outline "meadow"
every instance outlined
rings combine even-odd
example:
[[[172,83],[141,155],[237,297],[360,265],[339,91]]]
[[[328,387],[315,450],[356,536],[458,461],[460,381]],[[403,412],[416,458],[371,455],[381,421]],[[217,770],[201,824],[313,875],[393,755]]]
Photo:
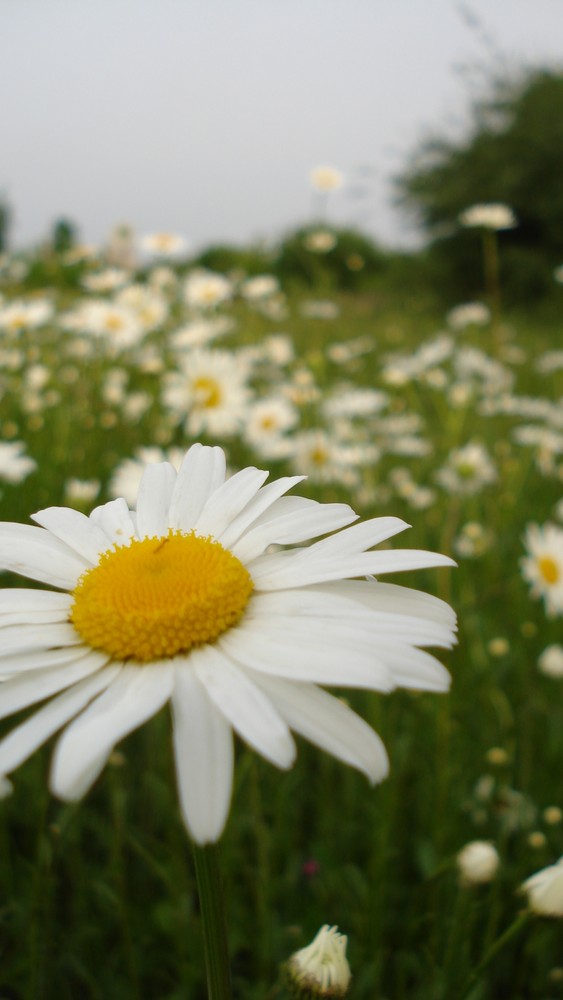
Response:
[[[347,935],[353,1000],[552,1000],[563,995],[562,923],[532,911],[521,883],[563,856],[561,588],[556,574],[563,573],[563,351],[559,348],[563,289],[555,288],[552,312],[525,310],[492,315],[484,305],[446,312],[420,288],[285,287],[268,271],[223,275],[166,257],[162,248],[136,270],[81,247],[3,257],[0,278],[0,502],[2,520],[24,522],[40,508],[62,504],[85,512],[118,495],[134,502],[143,461],[178,461],[195,440],[224,447],[231,471],[254,465],[277,476],[308,476],[296,492],[324,503],[349,503],[363,518],[392,515],[412,524],[399,545],[449,554],[459,566],[402,573],[393,581],[434,594],[452,605],[459,619],[459,645],[437,654],[452,676],[449,693],[338,691],[380,735],[390,756],[390,775],[373,789],[363,776],[301,739],[294,768],[281,772],[238,741],[232,807],[220,845],[235,997],[245,1000],[281,1000],[288,995],[279,967],[328,923]],[[178,808],[168,710],[164,710],[117,746],[106,769],[84,801],[69,806],[50,795],[47,782],[52,740],[4,780],[0,812],[0,997],[13,1000],[200,999],[206,996],[200,917],[190,845]],[[460,850],[475,841],[494,845],[499,865],[461,867]],[[545,553],[533,548],[531,524],[537,524]],[[21,579],[3,574],[3,586],[28,586]]]

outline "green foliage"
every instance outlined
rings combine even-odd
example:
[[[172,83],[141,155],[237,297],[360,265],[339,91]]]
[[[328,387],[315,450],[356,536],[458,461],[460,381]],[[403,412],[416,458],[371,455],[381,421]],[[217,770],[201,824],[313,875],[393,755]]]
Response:
[[[53,248],[56,253],[63,253],[69,250],[76,242],[76,228],[73,222],[65,218],[61,218],[54,223],[52,234],[52,244]]]
[[[356,290],[368,287],[374,279],[382,276],[389,267],[389,258],[387,254],[375,246],[368,237],[353,229],[337,229],[321,223],[296,230],[290,234],[281,242],[274,264],[274,271],[285,284],[298,285],[306,288]],[[311,238],[320,233],[326,235],[329,250],[319,252],[311,248]]]
[[[4,253],[8,249],[9,229],[11,221],[11,211],[7,200],[0,196],[0,253]]]
[[[266,250],[259,248],[242,248],[234,246],[220,244],[207,249],[196,258],[190,262],[192,266],[198,266],[224,274],[231,272],[241,272],[248,276],[259,275],[272,270],[272,255]]]
[[[518,219],[518,228],[500,234],[505,293],[510,301],[526,301],[544,295],[552,286],[552,270],[563,258],[563,75],[554,71],[543,70],[532,72],[516,80],[497,80],[492,83],[490,96],[473,108],[473,125],[470,134],[460,141],[436,137],[427,140],[415,154],[409,166],[396,182],[400,203],[414,212],[431,239],[437,277],[453,299],[475,295],[482,285],[478,239],[475,233],[461,229],[457,220],[461,211],[476,203],[500,202],[512,207]]]

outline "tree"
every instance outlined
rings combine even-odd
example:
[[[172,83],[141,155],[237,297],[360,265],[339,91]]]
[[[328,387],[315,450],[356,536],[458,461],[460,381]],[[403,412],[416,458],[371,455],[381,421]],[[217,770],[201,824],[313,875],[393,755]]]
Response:
[[[416,213],[419,222],[430,238],[429,259],[436,275],[447,282],[453,296],[478,294],[481,287],[479,245],[458,223],[459,213],[475,203],[500,202],[512,207],[518,219],[519,227],[501,234],[504,282],[511,300],[530,298],[544,293],[551,286],[553,268],[563,262],[563,74],[550,70],[535,70],[517,78],[492,82],[490,96],[474,105],[472,129],[462,142],[436,137],[427,140],[416,152],[404,172],[396,181],[399,203]]]

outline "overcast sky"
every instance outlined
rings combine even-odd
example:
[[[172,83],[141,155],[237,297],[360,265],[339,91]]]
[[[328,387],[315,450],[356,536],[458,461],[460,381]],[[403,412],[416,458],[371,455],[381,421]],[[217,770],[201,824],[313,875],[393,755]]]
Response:
[[[39,240],[57,217],[66,216],[77,222],[82,240],[102,242],[116,223],[128,222],[141,234],[167,229],[185,235],[194,249],[210,243],[273,239],[311,216],[310,169],[325,164],[341,169],[349,183],[329,201],[329,216],[336,224],[356,223],[387,244],[404,244],[413,236],[400,213],[392,208],[389,178],[400,170],[416,143],[431,129],[459,131],[467,120],[467,107],[484,77],[478,66],[563,65],[563,0],[355,0],[0,0],[0,186],[14,210],[13,238],[21,245]],[[471,11],[479,23],[471,27],[462,9]]]

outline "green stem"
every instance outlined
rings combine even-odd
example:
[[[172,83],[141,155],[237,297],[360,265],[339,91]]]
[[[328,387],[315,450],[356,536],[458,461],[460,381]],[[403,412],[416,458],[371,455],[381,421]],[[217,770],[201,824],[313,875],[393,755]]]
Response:
[[[223,890],[219,864],[218,845],[212,844],[201,846],[194,844],[193,848],[201,915],[208,991],[208,1000],[232,1000],[231,982]]]
[[[489,948],[481,961],[468,979],[465,989],[461,995],[461,1000],[467,997],[478,980],[480,975],[489,965],[496,956],[505,946],[528,922],[531,916],[531,912],[526,910],[511,924]]]
[[[483,233],[484,264],[485,284],[491,310],[493,331],[497,333],[501,319],[501,299],[498,242],[496,231],[485,229]]]

